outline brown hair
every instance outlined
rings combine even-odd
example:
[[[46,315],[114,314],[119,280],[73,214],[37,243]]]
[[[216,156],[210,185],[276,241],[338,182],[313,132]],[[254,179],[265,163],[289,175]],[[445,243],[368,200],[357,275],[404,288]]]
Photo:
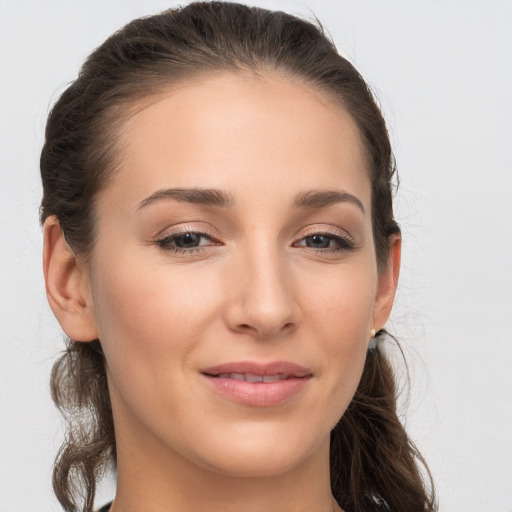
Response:
[[[67,242],[76,253],[86,257],[94,244],[94,200],[114,171],[118,128],[134,103],[188,77],[229,71],[235,73],[257,73],[272,72],[313,85],[352,115],[363,137],[372,187],[372,224],[378,264],[382,268],[386,261],[390,238],[401,231],[393,218],[392,197],[395,167],[385,123],[368,87],[354,67],[340,55],[321,27],[291,15],[237,4],[212,1],[195,3],[131,22],[94,51],[84,64],[78,77],[61,96],[50,113],[41,158],[41,172],[44,190],[41,208],[41,222],[51,215],[57,217]],[[378,343],[368,353],[359,387],[350,405],[331,434],[331,485],[333,495],[346,512],[361,512],[370,510],[419,512],[435,510],[432,482],[425,488],[418,462],[430,477],[422,458],[409,439],[396,413],[397,392],[392,368]],[[57,457],[53,474],[54,491],[65,510],[89,512],[93,507],[96,482],[110,462],[115,466],[116,454],[114,427],[100,339],[86,344],[68,340],[66,353],[54,364],[51,380],[53,399],[68,421],[67,435]],[[380,340],[387,334],[382,330],[376,337]]]

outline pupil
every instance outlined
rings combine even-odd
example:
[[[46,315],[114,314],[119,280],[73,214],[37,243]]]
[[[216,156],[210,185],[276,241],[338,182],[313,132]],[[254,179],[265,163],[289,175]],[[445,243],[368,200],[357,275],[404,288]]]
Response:
[[[330,239],[329,238],[322,235],[314,235],[310,237],[309,237],[307,241],[307,247],[324,248],[328,248],[330,243]]]
[[[186,248],[197,247],[199,244],[199,235],[198,235],[194,233],[187,233],[185,234],[180,236],[176,238],[175,242],[178,247],[182,248]]]

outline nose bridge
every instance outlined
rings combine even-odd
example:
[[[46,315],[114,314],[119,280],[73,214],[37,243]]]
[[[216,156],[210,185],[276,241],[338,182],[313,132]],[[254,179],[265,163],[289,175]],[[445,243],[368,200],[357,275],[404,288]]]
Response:
[[[231,306],[231,326],[237,330],[251,331],[255,335],[262,337],[267,337],[278,333],[285,328],[289,329],[299,321],[299,310],[295,295],[293,279],[286,258],[275,241],[261,240],[248,244],[244,251],[240,252],[236,265],[238,277],[235,287],[236,291]]]

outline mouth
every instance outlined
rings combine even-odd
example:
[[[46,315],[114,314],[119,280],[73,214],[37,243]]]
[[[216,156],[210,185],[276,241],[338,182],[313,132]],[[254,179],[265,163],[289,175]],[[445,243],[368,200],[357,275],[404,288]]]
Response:
[[[249,373],[222,373],[215,375],[208,375],[214,378],[225,379],[231,379],[239,381],[243,381],[253,383],[263,383],[276,382],[293,378],[298,378],[290,375],[283,374],[267,375],[261,375]]]
[[[307,385],[313,375],[312,371],[304,367],[288,362],[279,361],[265,364],[250,362],[236,362],[224,364],[204,369],[201,373],[211,388],[230,400],[246,405],[262,407],[276,406],[288,401],[302,391]]]

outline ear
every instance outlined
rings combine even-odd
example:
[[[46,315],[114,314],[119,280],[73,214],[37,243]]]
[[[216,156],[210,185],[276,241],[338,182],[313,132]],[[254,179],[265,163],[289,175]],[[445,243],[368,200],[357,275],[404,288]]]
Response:
[[[88,275],[85,266],[79,262],[65,240],[58,219],[54,216],[49,216],[44,223],[43,267],[47,297],[51,308],[63,330],[70,339],[77,341],[91,341],[98,338],[97,330],[92,308],[92,300]]]
[[[380,272],[378,278],[378,286],[376,298],[374,306],[373,317],[373,327],[377,332],[384,327],[390,315],[393,304],[399,276],[401,255],[401,236],[399,234],[390,236],[389,245],[389,252],[386,265]]]

